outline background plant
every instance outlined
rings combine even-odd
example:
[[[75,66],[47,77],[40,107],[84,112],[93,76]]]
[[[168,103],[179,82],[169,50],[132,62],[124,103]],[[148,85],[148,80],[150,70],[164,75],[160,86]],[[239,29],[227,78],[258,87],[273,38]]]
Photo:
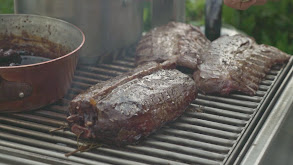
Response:
[[[13,0],[0,0],[0,14],[5,13],[13,13],[14,9],[13,11]]]
[[[268,1],[266,5],[252,7],[244,11],[238,11],[234,9],[228,7],[224,5],[223,8],[222,19],[222,23],[231,25],[238,29],[255,38],[257,42],[265,44],[272,45],[290,54],[293,54],[293,0],[280,0],[278,1]],[[205,0],[186,0],[186,21],[191,23],[196,22],[203,25],[204,23],[204,6]]]

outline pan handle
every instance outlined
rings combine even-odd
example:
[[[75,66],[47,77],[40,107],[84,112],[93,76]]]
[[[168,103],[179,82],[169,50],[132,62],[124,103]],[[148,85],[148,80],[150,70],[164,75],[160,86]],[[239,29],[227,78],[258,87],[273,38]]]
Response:
[[[32,91],[32,86],[27,83],[20,82],[16,82],[8,81],[4,79],[0,76],[0,103],[4,102],[20,100],[27,97],[31,95]]]

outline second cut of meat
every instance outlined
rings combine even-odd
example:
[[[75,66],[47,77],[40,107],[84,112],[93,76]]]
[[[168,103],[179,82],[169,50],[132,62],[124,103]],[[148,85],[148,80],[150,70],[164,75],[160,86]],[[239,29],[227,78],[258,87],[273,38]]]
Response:
[[[259,45],[252,39],[243,35],[235,35],[233,36],[223,36],[212,42],[205,52],[200,57],[203,63],[198,66],[198,70],[195,71],[193,76],[199,90],[204,93],[216,93],[224,95],[234,91],[239,91],[251,95],[255,95],[260,82],[273,65],[278,63],[281,64],[289,60],[290,56],[274,47],[265,45]]]

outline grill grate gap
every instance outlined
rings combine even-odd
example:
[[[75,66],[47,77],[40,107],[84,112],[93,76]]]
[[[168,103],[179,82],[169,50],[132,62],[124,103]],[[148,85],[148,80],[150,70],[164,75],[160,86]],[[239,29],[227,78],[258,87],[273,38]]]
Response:
[[[210,107],[203,107],[199,105],[191,104],[191,108],[187,109],[187,112],[202,113],[210,114],[220,116],[226,117],[234,119],[244,120],[247,121],[251,116],[252,115],[240,113],[239,112],[235,112],[223,109],[214,108]]]
[[[254,102],[242,100],[240,101],[236,99],[230,98],[226,98],[214,96],[200,95],[196,98],[201,99],[208,100],[216,102],[226,103],[232,105],[241,106],[251,108],[256,108],[258,106],[258,102]]]
[[[39,116],[45,117],[53,119],[57,119],[62,121],[66,121],[66,117],[67,119],[66,115],[58,113],[52,111],[44,110],[38,110],[40,111],[36,111],[35,114],[37,114]]]
[[[219,164],[219,162],[214,160],[204,159],[199,157],[186,155],[184,154],[176,153],[168,151],[165,151],[160,149],[156,149],[151,147],[141,146],[140,147],[134,146],[127,146],[127,148],[138,153],[149,155],[154,155],[154,156],[172,160],[175,161],[182,161],[183,163],[194,164],[199,164],[197,163],[204,164]]]
[[[212,121],[210,121],[194,118],[184,116],[180,118],[179,117],[178,122],[180,122],[186,124],[195,125],[210,128],[224,131],[236,133],[240,133],[242,130],[241,128],[229,125],[216,122]]]
[[[83,79],[83,80],[87,80],[88,79],[92,81],[94,82],[92,83],[97,83],[100,82],[96,80],[100,80],[104,81],[109,79],[113,76],[101,75],[103,74],[98,74],[91,72],[80,71],[76,71],[75,73],[75,77],[79,76],[84,78]]]
[[[229,104],[220,102],[216,102],[208,100],[205,100],[198,98],[192,102],[195,104],[201,105],[201,107],[211,107],[216,108],[229,110],[234,112],[238,112],[247,114],[251,114],[255,111],[254,110],[253,108],[243,107],[245,106],[233,105]]]
[[[189,131],[192,132],[201,133],[207,135],[211,135],[216,137],[220,137],[228,139],[237,139],[238,135],[235,133],[233,133],[225,131],[215,129],[201,126],[196,125],[192,125],[183,123],[172,123],[171,126],[178,129],[179,130]]]
[[[16,119],[19,119],[25,121],[29,121],[37,123],[47,124],[46,125],[54,127],[59,128],[59,127],[64,125],[64,121],[57,120],[45,118],[45,117],[38,116],[29,114],[25,114],[19,113],[20,114],[15,114],[10,117],[12,117]]]
[[[225,157],[224,155],[212,152],[206,151],[204,149],[200,148],[197,149],[197,147],[191,145],[189,146],[179,145],[172,143],[168,143],[163,141],[159,141],[150,139],[151,140],[146,141],[145,144],[150,147],[174,152],[175,153],[180,153],[192,156],[197,156],[206,159],[210,159],[218,161],[223,161]],[[227,148],[225,153],[228,153],[229,149]]]
[[[75,81],[84,83],[89,84],[95,84],[101,82],[100,80],[93,78],[83,77],[75,75],[74,78]],[[101,79],[103,78],[98,78]]]
[[[220,145],[206,142],[196,141],[190,139],[182,138],[174,136],[166,135],[155,135],[151,137],[150,140],[146,141],[145,144],[155,144],[159,145],[160,142],[165,142],[162,144],[174,144],[191,148],[193,148],[197,151],[198,150],[202,150],[200,151],[206,153],[208,152],[217,154],[215,155],[222,154],[227,154],[229,150],[229,147],[227,146]],[[207,155],[203,155],[201,156],[207,157]]]
[[[176,144],[180,144],[186,142],[188,142],[187,145],[194,143],[203,142],[218,145],[226,147],[230,147],[234,144],[234,140],[211,136],[210,135],[206,135],[194,132],[190,132],[171,128],[166,128],[162,130],[160,134],[156,134],[152,136],[154,136],[154,138],[158,138],[165,141],[170,141],[175,143]]]
[[[242,126],[246,125],[247,121],[240,120],[233,118],[231,118],[223,116],[216,115],[205,113],[195,113],[187,112],[185,113],[191,116],[193,116],[197,118],[207,120],[214,121],[225,124],[236,126],[242,127]]]
[[[83,65],[79,66],[77,70],[80,70],[85,72],[89,72],[97,74],[99,74],[107,76],[111,76],[113,77],[121,74],[123,72],[115,71],[114,71],[100,67],[95,67]]]
[[[46,154],[50,154],[51,152],[56,153],[61,155],[65,158],[68,159],[63,155],[74,150],[75,150],[75,148],[71,148],[63,145],[59,145],[38,140],[29,138],[16,136],[11,134],[4,133],[0,135],[1,138],[4,139],[8,141],[12,141],[12,143],[19,143],[23,146],[24,150],[27,150],[27,146],[30,147],[37,148],[37,150],[41,148],[45,150],[46,150]],[[112,163],[117,164],[126,164],[124,165],[131,164],[141,164],[138,162],[134,162],[129,160],[121,159],[117,157],[113,157],[106,155],[102,154],[104,153],[94,154],[89,152],[86,152],[82,153],[77,153],[72,157],[78,157],[79,160],[86,160],[81,162],[85,162],[89,161],[93,162],[95,160],[101,163],[104,162]],[[71,157],[69,159],[72,160]],[[92,163],[90,164],[95,164],[93,163]],[[0,143],[1,145],[1,140]]]

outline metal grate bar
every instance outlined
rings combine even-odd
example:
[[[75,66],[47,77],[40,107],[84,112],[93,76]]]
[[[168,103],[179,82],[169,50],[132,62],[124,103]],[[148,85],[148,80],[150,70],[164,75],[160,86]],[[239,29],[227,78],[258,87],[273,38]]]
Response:
[[[209,164],[218,164],[220,163],[214,160],[204,159],[199,157],[173,152],[166,150],[158,149],[153,147],[139,146],[129,146],[126,148],[128,148],[137,152],[141,152],[142,154],[153,155],[153,156],[165,158],[173,160],[181,161],[188,164],[192,163]]]
[[[6,140],[13,141],[14,143],[18,143],[25,144],[25,145],[39,148],[42,148],[48,151],[48,152],[51,151],[56,152],[60,154],[65,158],[64,154],[67,153],[71,152],[75,149],[67,147],[60,143],[57,144],[51,143],[44,141],[30,138],[18,136],[13,134],[3,133],[0,136],[2,138]],[[112,157],[106,155],[98,154],[94,154],[89,152],[86,152],[82,153],[77,153],[75,154],[76,156],[84,158],[85,160],[89,159],[90,160],[94,160],[98,161],[111,163],[118,164],[126,164],[124,165],[133,164],[140,164],[139,162],[135,162],[128,160]],[[71,156],[70,159],[71,161]]]
[[[229,98],[230,97],[231,98],[238,99],[240,101],[250,101],[259,103],[262,99],[261,97],[255,96],[249,96],[241,94],[230,94]],[[222,98],[226,98],[228,97],[224,97]]]
[[[80,81],[84,83],[90,83],[88,84],[98,83],[102,81],[92,78],[87,78],[79,76],[75,76],[74,79],[76,81]],[[89,85],[85,85],[86,89],[88,86]]]
[[[238,126],[240,127],[245,125],[247,122],[243,120],[235,119],[228,117],[217,115],[210,114],[206,113],[195,113],[187,112],[189,116],[190,115],[193,116],[197,118],[203,119],[211,121],[213,121],[221,123],[233,125]],[[203,111],[205,110],[204,108]]]
[[[259,105],[255,102],[242,100],[242,101],[237,100],[239,99],[227,98],[226,98],[214,96],[207,96],[207,95],[205,96],[200,94],[198,97],[198,99],[202,99],[218,102],[225,103],[233,105],[246,107],[251,108],[255,108]]]
[[[122,150],[124,151],[115,150],[108,148],[101,148],[97,149],[96,153],[100,153],[101,152],[118,157],[121,157],[125,159],[130,159],[138,161],[141,161],[145,163],[152,164],[183,164],[185,163],[181,163],[170,160],[167,160],[160,157],[149,155],[144,155],[142,158],[141,154],[133,152],[134,151],[130,151]]]
[[[11,141],[0,140],[0,144],[1,146],[5,146],[8,148],[12,148],[16,150],[18,150],[22,152],[27,152],[41,155],[55,159],[57,159],[61,162],[62,160],[62,163],[67,163],[69,162],[73,164],[93,164],[93,165],[98,163],[96,162],[88,159],[80,158],[82,157],[72,156],[71,155],[70,160],[64,156],[65,155],[59,152],[53,151],[52,151],[45,149],[41,149],[37,147],[33,147],[29,145],[25,145],[17,143],[9,142]],[[29,155],[28,158],[31,158]],[[106,164],[104,161],[103,164]]]
[[[247,120],[252,116],[249,114],[245,114],[237,112],[229,111],[224,109],[220,109],[211,107],[202,107],[199,105],[191,104],[190,108],[195,109],[195,112],[199,112],[197,113],[204,112],[210,114],[221,116],[222,116],[234,119],[238,119],[242,121],[243,120]]]
[[[179,152],[184,153],[190,155],[196,155],[200,157],[205,158],[216,160],[224,160],[225,156],[220,154],[203,150],[195,148],[194,147],[193,145],[187,147],[185,146],[170,143],[162,141],[150,140],[149,140],[144,144],[147,144],[149,146],[155,147],[171,151],[175,152]]]
[[[201,126],[194,125],[182,123],[177,122],[171,125],[171,126],[175,128],[183,130],[187,130],[191,132],[195,132],[218,137],[222,137],[228,139],[237,139],[238,135],[235,133],[233,133],[225,131],[215,129]]]
[[[37,165],[42,164],[49,164],[68,165],[77,165],[77,163],[70,161],[65,161],[59,160],[55,158],[50,157],[36,153],[25,151],[20,150],[9,147],[0,146],[0,158],[1,162],[10,161],[11,161],[15,163],[15,156],[20,160],[19,164],[30,164],[28,165],[35,164]],[[33,157],[34,161],[31,161],[30,158]],[[9,155],[13,155],[14,157],[10,157]]]
[[[112,76],[105,75],[92,73],[91,72],[87,72],[79,70],[77,70],[75,74],[76,75],[83,77],[87,77],[87,79],[95,80],[92,82],[95,83],[95,81],[99,81],[100,80],[104,81],[111,78]]]
[[[265,80],[263,81],[259,84],[264,85],[270,86],[271,83],[272,85],[273,81],[267,80]]]
[[[0,152],[0,160],[3,162],[9,163],[13,164],[11,163],[16,163],[24,165],[46,165],[45,163],[41,163],[41,162],[34,161],[27,159],[19,157],[11,156],[11,153],[10,154],[8,149],[7,153],[5,150],[1,152],[1,149]],[[10,155],[8,155],[9,153]]]
[[[210,128],[216,129],[224,131],[236,133],[240,133],[242,130],[241,128],[234,126],[229,125],[216,122],[212,121],[210,121],[199,119],[194,119],[196,118],[182,116],[178,121],[188,124],[197,125]]]
[[[64,125],[64,121],[57,120],[43,117],[29,114],[19,114],[21,113],[17,114],[11,115],[15,118],[21,119],[27,121],[33,121],[33,122],[45,124],[57,127]]]
[[[82,65],[78,67],[78,69],[83,71],[88,72],[99,74],[101,74],[113,76],[113,77],[118,75],[122,73],[120,72],[119,72],[103,68],[88,66]]]
[[[63,115],[65,114],[62,114],[46,110],[39,110],[35,112],[36,115],[46,117],[52,118],[60,120],[64,120],[64,121],[66,120],[66,116]]]
[[[58,128],[67,125],[66,120],[67,110],[68,104],[72,98],[89,87],[95,84],[106,80],[112,77],[128,71],[134,68],[134,58],[129,56],[109,64],[101,64],[94,66],[78,65],[72,85],[66,97],[54,104],[33,112],[9,114],[0,116],[0,152],[5,154],[8,163],[20,160],[27,161],[54,164],[144,164],[223,164],[235,146],[239,141],[244,131],[260,108],[272,86],[282,71],[283,66],[275,66],[261,83],[260,87],[255,96],[249,96],[242,94],[232,94],[229,96],[215,96],[199,94],[197,99],[189,106],[184,114],[175,121],[166,125],[148,138],[143,142],[135,146],[131,145],[119,148],[115,147],[105,146],[98,148],[88,152],[77,153],[67,159],[64,154],[75,150],[76,146],[76,136],[68,130],[64,131],[61,130],[50,133],[50,130]],[[13,158],[19,158],[14,161]]]
[[[191,132],[180,130],[169,128],[165,128],[167,129],[162,130],[163,134],[154,135],[153,138],[157,138],[158,139],[172,142],[176,144],[189,145],[197,146],[201,144],[204,144],[200,146],[199,147],[199,148],[203,148],[206,147],[206,143],[214,144],[226,147],[230,147],[234,144],[234,140],[221,138],[216,137],[202,134],[193,132]],[[217,148],[211,148],[212,151],[218,152]],[[202,142],[207,142],[205,143],[200,143]]]
[[[72,84],[72,87],[73,85],[75,89],[76,88],[80,90],[84,90],[90,87],[91,85],[92,84],[88,84],[81,82],[79,82],[74,79],[72,80],[74,80]]]
[[[254,109],[241,106],[237,105],[233,105],[225,103],[212,101],[200,99],[199,98],[197,99],[192,103],[198,104],[204,106],[213,107],[221,109],[225,109],[230,110],[235,112],[239,112],[243,113],[252,114],[254,111]]]
[[[38,124],[33,122],[25,121],[17,119],[5,117],[0,117],[1,123],[11,126],[20,127],[31,130],[42,132],[49,133],[51,129],[52,130],[56,129],[56,127],[49,126],[41,124]],[[53,132],[52,135],[59,135],[69,137],[77,137],[72,132],[68,131],[64,131],[60,132],[61,131],[55,131],[57,132]]]
[[[210,153],[215,153],[213,154],[218,155],[218,153],[224,153],[228,151],[229,151],[229,147],[219,145],[215,144],[211,144],[206,142],[195,142],[191,140],[189,140],[182,138],[175,137],[169,136],[163,136],[159,137],[155,137],[153,138],[157,140],[151,140],[144,142],[147,144],[157,144],[158,140],[161,142],[166,142],[165,144],[169,143],[171,145],[170,141],[171,142],[174,144],[177,144],[183,146],[192,147],[195,149],[195,153],[197,151],[196,148],[202,150],[202,152],[210,151]],[[177,140],[181,140],[183,141],[173,143],[175,139]],[[189,142],[189,144],[186,143]],[[165,143],[161,143],[163,144]],[[164,139],[165,138],[167,139]],[[186,145],[183,145],[184,144]]]

